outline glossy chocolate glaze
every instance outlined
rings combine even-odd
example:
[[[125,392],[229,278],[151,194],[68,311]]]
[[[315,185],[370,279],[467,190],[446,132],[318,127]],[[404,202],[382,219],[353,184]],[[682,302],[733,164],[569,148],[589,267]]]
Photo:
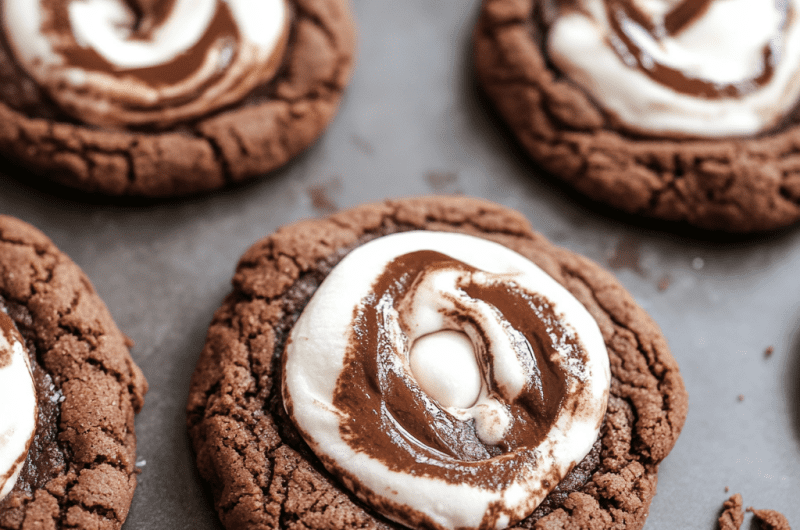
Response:
[[[528,345],[517,344],[519,357],[531,356],[533,361],[526,386],[516,398],[505,404],[513,419],[500,443],[488,446],[478,438],[473,423],[458,420],[422,391],[414,380],[406,373],[391,370],[391,357],[396,355],[378,304],[388,302],[397,308],[423,271],[454,270],[470,273],[478,270],[436,251],[420,251],[401,256],[390,263],[374,285],[372,292],[354,317],[354,329],[342,372],[337,382],[333,403],[345,416],[339,428],[343,439],[354,449],[382,462],[391,470],[410,473],[416,476],[432,476],[454,483],[500,488],[514,480],[522,466],[536,460],[535,451],[555,423],[567,393],[566,373],[550,359],[565,355],[580,362],[586,355],[579,341],[569,333],[546,299],[539,294],[528,293],[511,283],[468,284],[460,286],[468,296],[485,301],[496,308],[511,325],[525,336]],[[475,348],[481,365],[489,368],[492,351],[487,339]],[[490,369],[484,369],[484,382],[494,395],[501,395]],[[467,311],[449,317],[468,320]]]
[[[34,491],[42,487],[52,479],[63,473],[65,469],[65,456],[58,442],[58,428],[62,394],[52,378],[41,365],[37,357],[34,341],[35,334],[31,315],[25,307],[6,300],[0,295],[0,310],[5,309],[24,340],[29,355],[38,401],[38,414],[36,431],[28,451],[25,464],[11,493],[7,499],[19,492],[31,497]]]

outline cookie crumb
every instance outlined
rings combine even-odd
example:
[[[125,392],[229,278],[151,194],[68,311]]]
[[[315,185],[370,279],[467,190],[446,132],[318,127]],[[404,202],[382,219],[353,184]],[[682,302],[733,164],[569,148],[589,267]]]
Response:
[[[774,348],[773,346],[769,346],[765,349],[764,354],[764,356],[767,358],[771,357],[774,352]]]
[[[337,176],[327,182],[316,184],[309,187],[307,192],[311,200],[312,206],[318,213],[329,214],[336,212],[339,209],[333,197],[341,188],[341,181]]]
[[[458,174],[454,172],[444,172],[432,171],[427,173],[426,178],[427,181],[432,188],[437,191],[444,191],[449,186],[457,183],[458,179]]]
[[[739,394],[737,397],[737,400],[740,402],[744,401],[744,399],[745,399],[743,394]]]
[[[728,493],[730,491],[729,487],[726,486],[724,489],[725,493]]]
[[[744,521],[743,501],[741,495],[736,493],[723,503],[723,510],[719,518],[718,518],[719,530],[739,530]]]
[[[657,285],[658,291],[662,292],[664,291],[669,287],[671,283],[671,279],[669,275],[666,275],[662,276]]]
[[[624,237],[618,241],[613,253],[607,261],[608,265],[613,269],[621,269],[626,268],[632,270],[641,276],[645,275],[640,263],[640,241],[630,238]]]
[[[782,514],[774,510],[756,510],[748,506],[747,511],[754,514],[754,518],[757,523],[760,530],[791,530],[787,518]]]

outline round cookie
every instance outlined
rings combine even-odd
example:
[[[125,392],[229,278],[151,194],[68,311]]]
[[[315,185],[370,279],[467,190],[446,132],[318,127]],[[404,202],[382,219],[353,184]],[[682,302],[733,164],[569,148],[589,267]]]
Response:
[[[352,68],[355,43],[354,26],[348,0],[272,0],[268,2],[204,0],[195,4],[188,0],[91,0],[89,8],[73,0],[45,3],[34,0],[2,0],[0,21],[34,19],[31,5],[47,5],[41,25],[26,32],[15,22],[16,49],[9,30],[0,44],[0,152],[12,161],[67,186],[96,194],[165,197],[208,191],[257,176],[283,165],[314,142],[334,116]],[[39,40],[26,44],[42,28],[57,32],[51,43]],[[188,16],[186,22],[168,19],[172,5]],[[58,57],[65,57],[82,68],[60,69]],[[66,19],[68,10],[72,28],[49,21]],[[54,64],[40,73],[43,57]],[[153,36],[153,50],[141,45]],[[272,24],[281,12],[284,26]],[[265,11],[249,16],[249,9]],[[167,33],[157,33],[163,22]]]
[[[302,310],[325,277],[350,250],[381,236],[413,229],[464,233],[499,243],[530,259],[574,295],[597,321],[609,355],[612,379],[607,411],[601,434],[590,453],[519,527],[538,529],[619,525],[628,528],[641,528],[656,488],[658,465],[668,454],[681,431],[687,411],[687,397],[678,367],[656,325],[611,275],[585,258],[551,245],[518,213],[495,204],[475,199],[433,197],[390,201],[358,207],[321,220],[309,220],[290,225],[252,246],[242,257],[233,280],[234,288],[214,317],[193,378],[187,407],[188,426],[201,476],[210,484],[218,514],[226,528],[287,528],[294,525],[331,529],[378,527],[404,528],[370,511],[330,475],[303,440],[285,412],[281,396],[281,361],[287,338]]]
[[[38,401],[36,430],[20,475],[10,493],[0,501],[0,529],[41,528],[80,528],[119,529],[127,517],[137,480],[134,416],[142,407],[148,383],[129,355],[130,340],[121,333],[85,275],[38,230],[14,218],[0,215],[0,310],[9,316],[26,347]]]
[[[755,133],[702,138],[694,134],[667,133],[658,134],[620,123],[619,117],[602,105],[592,92],[562,72],[545,52],[547,35],[542,12],[554,4],[569,4],[542,0],[483,0],[474,36],[475,63],[479,82],[526,151],[548,172],[562,179],[590,198],[630,213],[692,224],[706,229],[735,232],[754,232],[782,227],[800,220],[800,159],[797,155],[800,133],[795,110],[788,110],[783,120]],[[583,56],[601,62],[598,54],[584,52]],[[715,125],[715,120],[708,119],[708,129]]]

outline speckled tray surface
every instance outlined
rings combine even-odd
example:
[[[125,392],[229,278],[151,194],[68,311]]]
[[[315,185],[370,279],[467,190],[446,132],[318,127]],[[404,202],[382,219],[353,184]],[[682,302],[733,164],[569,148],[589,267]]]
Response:
[[[189,200],[130,205],[85,201],[27,185],[30,176],[0,169],[0,210],[38,226],[87,273],[121,328],[137,343],[132,353],[151,384],[145,407],[136,422],[142,474],[125,529],[216,529],[221,527],[195,470],[186,432],[184,408],[191,374],[203,344],[208,323],[227,292],[238,256],[255,240],[292,221],[383,198],[436,193],[462,193],[490,199],[519,210],[551,241],[589,257],[610,268],[661,327],[681,368],[690,398],[690,410],[683,434],[660,470],[658,490],[645,529],[713,529],[723,501],[732,493],[741,492],[746,506],[781,510],[794,526],[800,526],[800,314],[800,227],[772,235],[723,240],[687,229],[641,227],[636,219],[611,217],[540,173],[524,155],[474,86],[470,37],[478,8],[478,0],[353,0],[361,37],[355,75],[339,115],[321,141],[288,167],[253,184]]]

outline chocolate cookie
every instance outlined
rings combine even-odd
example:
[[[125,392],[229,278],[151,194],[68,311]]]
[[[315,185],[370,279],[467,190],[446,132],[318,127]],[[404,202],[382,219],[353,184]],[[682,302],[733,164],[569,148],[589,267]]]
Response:
[[[460,238],[475,236],[488,246],[496,243],[525,257],[553,278],[553,289],[568,291],[592,322],[610,363],[610,380],[606,408],[586,454],[557,485],[546,484],[551,492],[533,513],[519,522],[516,527],[545,529],[608,526],[642,527],[655,491],[658,466],[671,450],[682,428],[687,411],[687,397],[678,367],[656,325],[611,275],[585,258],[554,246],[532,230],[524,218],[510,209],[475,199],[436,197],[393,201],[363,206],[320,220],[308,220],[285,227],[251,247],[241,259],[233,280],[234,290],[215,315],[193,377],[188,404],[188,426],[201,476],[209,483],[220,518],[227,528],[331,528],[402,527],[391,509],[387,518],[374,511],[375,501],[359,487],[358,478],[346,473],[332,475],[328,469],[337,471],[336,456],[328,453],[296,426],[296,387],[283,374],[294,374],[286,359],[287,351],[306,341],[298,330],[315,328],[315,321],[301,325],[298,319],[305,308],[313,315],[309,301],[337,264],[376,244],[391,248],[407,233],[454,233]],[[463,451],[504,452],[504,440],[495,445],[476,444]],[[368,399],[352,395],[350,403],[370,411]],[[481,429],[476,418],[467,433],[471,437]],[[402,277],[385,284],[388,289],[408,281]],[[435,522],[419,520],[415,526],[438,527]],[[353,392],[338,393],[337,407]],[[546,321],[548,304],[536,305]],[[484,296],[500,306],[504,303],[489,293]],[[588,346],[590,339],[579,331],[580,340]],[[337,388],[349,390],[358,386],[355,378],[353,384]],[[364,323],[354,312],[343,315]],[[480,464],[481,455],[465,457]],[[317,372],[325,376],[326,369],[321,363]],[[328,327],[328,323],[316,321],[316,327]],[[539,356],[538,367],[548,365]],[[440,259],[432,254],[421,260]],[[541,375],[547,386],[553,380]],[[541,373],[555,373],[551,366]],[[291,387],[291,400],[284,402]]]
[[[3,0],[0,7],[4,30],[0,48],[0,151],[10,160],[65,185],[103,194],[163,197],[211,190],[274,170],[308,147],[321,133],[335,113],[352,68],[355,36],[348,0],[267,0],[263,2],[207,0],[109,0],[41,2],[33,0]]]
[[[591,198],[630,213],[689,223],[707,229],[736,232],[749,232],[779,228],[800,220],[800,130],[795,111],[800,89],[800,23],[784,11],[796,3],[751,5],[758,12],[726,12],[737,7],[725,2],[634,2],[611,0],[484,0],[474,35],[475,61],[479,82],[524,148],[543,168]],[[785,53],[778,54],[774,47],[782,41]],[[716,41],[703,40],[702,35],[713,35]]]
[[[0,425],[25,425],[26,415],[35,410],[34,432],[24,435],[30,439],[15,447],[7,432],[0,433],[0,467],[9,460],[10,452],[19,452],[21,467],[15,480],[0,469],[0,528],[7,530],[27,528],[78,528],[119,529],[126,519],[136,484],[136,437],[134,431],[134,414],[142,408],[147,382],[129,355],[130,341],[120,332],[86,276],[38,230],[14,218],[0,215],[0,374],[16,365],[21,370],[14,379],[20,385],[12,407],[4,402],[0,415]]]

